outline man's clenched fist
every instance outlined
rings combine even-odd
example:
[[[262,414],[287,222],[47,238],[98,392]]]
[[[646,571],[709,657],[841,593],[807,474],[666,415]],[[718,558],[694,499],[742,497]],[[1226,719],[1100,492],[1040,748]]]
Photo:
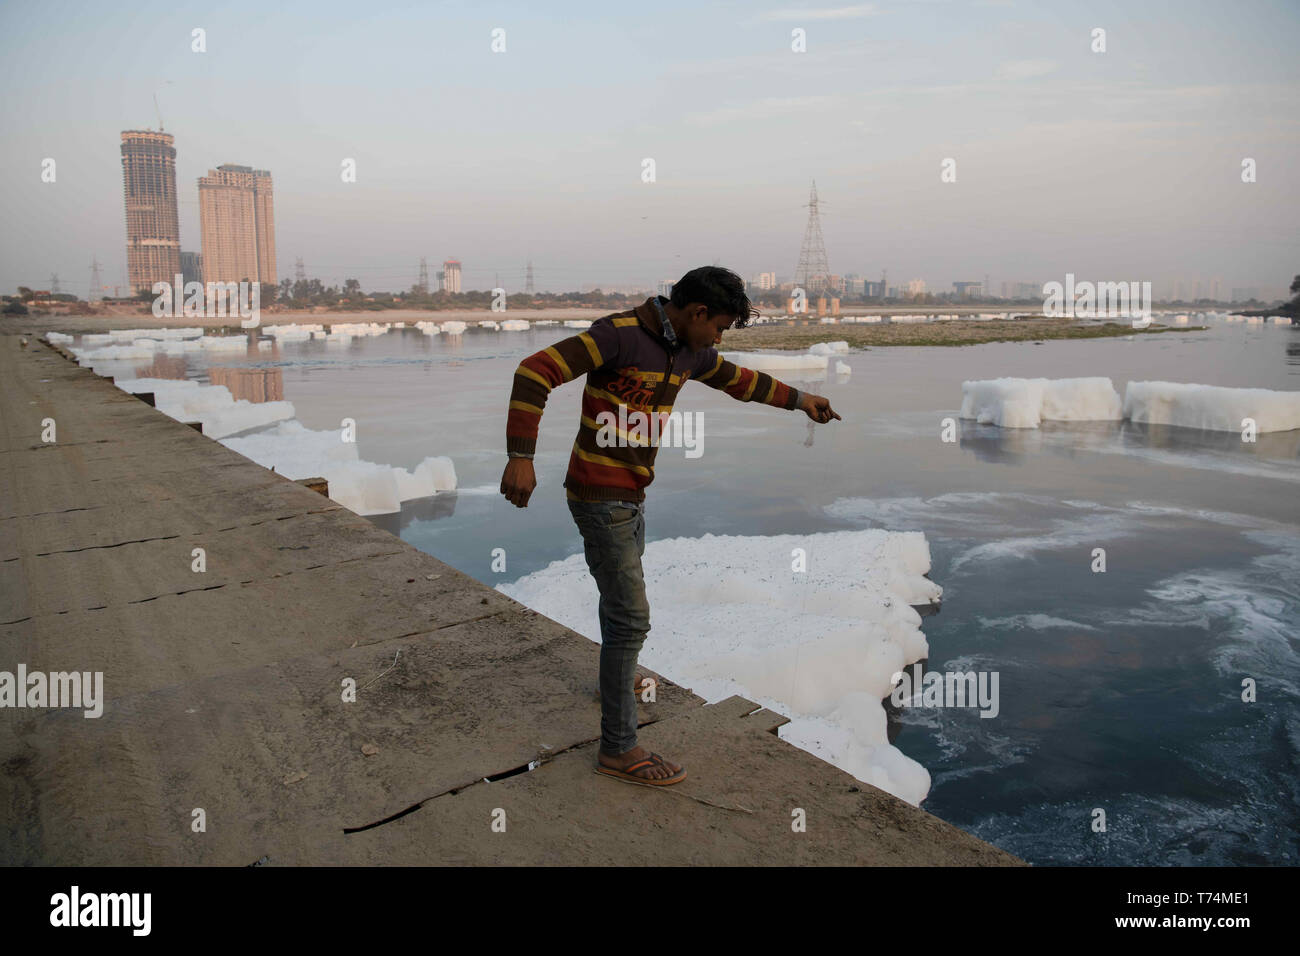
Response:
[[[500,488],[501,493],[513,504],[521,508],[526,507],[529,499],[536,486],[533,461],[527,458],[509,458],[504,471]]]

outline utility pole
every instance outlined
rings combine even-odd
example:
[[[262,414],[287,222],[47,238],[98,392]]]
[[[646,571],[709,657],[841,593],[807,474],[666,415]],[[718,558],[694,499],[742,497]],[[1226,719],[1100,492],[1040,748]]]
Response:
[[[57,273],[52,273],[50,280],[50,292],[51,296],[59,293],[59,279]]]
[[[426,296],[429,292],[429,285],[427,261],[425,257],[421,257],[419,268],[419,277],[417,285],[421,294]]]
[[[96,259],[92,257],[91,278],[91,282],[87,301],[91,302],[102,300],[102,281],[100,269],[100,265]]]
[[[527,264],[526,273],[526,283],[525,292],[530,295],[535,294],[533,265],[530,259]]]

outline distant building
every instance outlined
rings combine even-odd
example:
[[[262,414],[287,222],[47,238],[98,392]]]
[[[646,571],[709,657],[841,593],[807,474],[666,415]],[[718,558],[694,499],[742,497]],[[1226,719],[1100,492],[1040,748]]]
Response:
[[[202,264],[205,282],[237,282],[244,281],[277,284],[272,180],[269,171],[225,163],[198,180],[202,245]]]
[[[919,296],[926,294],[926,284],[924,279],[914,279],[908,281],[906,285],[906,294],[909,296]]]
[[[203,283],[202,270],[202,257],[200,253],[180,251],[180,270],[183,276],[183,281],[187,284],[191,282]]]
[[[126,220],[128,283],[135,292],[151,292],[155,282],[164,281],[170,284],[181,270],[175,165],[176,152],[172,135],[159,131],[130,130],[120,132]]]
[[[845,285],[844,291],[846,295],[859,296],[863,296],[866,284],[864,279],[846,276],[844,281]]]
[[[451,293],[458,293],[462,292],[461,271],[461,263],[457,260],[445,260],[444,265],[442,284],[444,291]]]
[[[667,279],[663,279],[658,282],[657,289],[657,294],[666,298],[670,298],[673,288],[675,284],[675,280]]]
[[[1031,282],[1010,281],[1002,281],[1001,286],[1002,298],[1014,300],[1029,300],[1042,298],[1042,286]]]
[[[963,298],[970,298],[980,294],[982,290],[983,283],[978,281],[957,281],[953,283],[954,292],[957,296]]]
[[[1259,298],[1259,291],[1257,287],[1234,287],[1231,291],[1231,303],[1245,302]]]
[[[761,272],[758,277],[758,286],[760,290],[771,290],[776,288],[776,276],[775,272]]]
[[[883,298],[885,291],[883,282],[865,280],[864,283],[864,295],[869,298]]]

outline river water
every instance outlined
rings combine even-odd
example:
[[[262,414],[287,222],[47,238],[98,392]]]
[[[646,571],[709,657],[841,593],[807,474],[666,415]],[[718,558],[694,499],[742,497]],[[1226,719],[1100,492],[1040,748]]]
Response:
[[[739,403],[700,385],[685,388],[676,408],[705,413],[704,454],[688,460],[679,449],[661,449],[647,504],[647,540],[713,534],[776,535],[871,527],[925,532],[934,558],[931,577],[945,589],[942,611],[924,621],[932,669],[998,671],[1001,712],[991,721],[972,709],[913,707],[894,717],[891,741],[932,774],[924,809],[1036,864],[1295,864],[1300,861],[1300,583],[1300,431],[1262,435],[1251,445],[1237,434],[1107,423],[1053,424],[1022,431],[959,422],[956,442],[941,441],[941,421],[957,415],[965,378],[1110,376],[1121,395],[1130,379],[1300,390],[1300,327],[1214,322],[1208,330],[1116,339],[857,351],[844,356],[852,375],[810,380],[775,372],[783,380],[828,396],[845,420],[814,428],[801,414]],[[332,346],[320,341],[288,343],[259,354],[190,353],[171,372],[206,381],[215,365],[276,369],[277,386],[309,429],[337,429],[343,417],[356,420],[360,458],[410,468],[429,454],[454,459],[460,491],[406,504],[401,512],[371,520],[491,586],[513,580],[582,550],[560,487],[577,424],[579,384],[553,392],[542,423],[533,504],[521,512],[496,493],[504,461],[504,419],[513,370],[522,357],[574,332],[553,327],[513,333],[471,329],[462,336],[427,337],[412,328]],[[495,547],[509,555],[507,574],[491,569]],[[1093,571],[1097,548],[1105,549],[1106,572]],[[1255,701],[1243,702],[1243,681],[1254,681]]]

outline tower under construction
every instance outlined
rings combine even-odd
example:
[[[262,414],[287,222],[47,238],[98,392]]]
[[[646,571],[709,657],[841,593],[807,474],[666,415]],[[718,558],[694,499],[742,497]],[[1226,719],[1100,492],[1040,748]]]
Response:
[[[131,130],[120,132],[126,220],[128,281],[134,292],[150,292],[156,281],[173,282],[180,270],[180,247],[175,170],[175,152],[173,136],[160,131]]]

